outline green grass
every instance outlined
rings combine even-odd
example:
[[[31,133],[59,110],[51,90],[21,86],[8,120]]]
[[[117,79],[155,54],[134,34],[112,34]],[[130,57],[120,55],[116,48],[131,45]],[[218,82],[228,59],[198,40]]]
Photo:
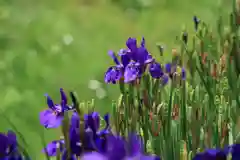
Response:
[[[0,2],[0,77],[0,107],[12,122],[15,124],[25,137],[31,149],[30,153],[37,157],[32,159],[42,159],[42,154],[38,151],[42,148],[39,136],[44,129],[39,124],[38,117],[39,111],[46,107],[44,93],[48,92],[57,102],[59,99],[59,88],[62,87],[67,91],[74,90],[78,93],[80,100],[90,100],[96,97],[95,92],[88,89],[88,81],[91,79],[96,79],[102,82],[105,70],[112,62],[107,53],[109,49],[117,50],[125,46],[125,41],[130,35],[139,38],[144,34],[149,49],[153,55],[157,56],[158,52],[155,46],[156,42],[161,42],[167,46],[166,54],[170,54],[171,47],[175,46],[174,40],[176,36],[180,34],[183,25],[191,32],[193,32],[192,16],[195,14],[205,21],[214,26],[218,13],[218,5],[215,0],[203,0],[194,2],[190,0],[172,0],[164,1],[160,0],[151,7],[139,12],[128,11],[124,12],[118,7],[101,2],[95,3],[89,6],[84,6],[81,2],[76,0],[60,1],[59,0],[34,2],[29,0],[24,0],[20,2],[14,0],[10,1]],[[101,100],[96,99],[96,103],[97,109],[104,113],[110,109],[112,100],[117,98],[118,92],[116,86],[106,85],[103,84],[103,88],[107,91],[107,97]],[[59,133],[55,131],[45,131],[47,142],[58,137]],[[0,118],[0,132],[10,128],[9,124],[2,118]],[[65,45],[63,41],[64,36],[72,35],[73,40],[71,44]],[[163,58],[159,61],[165,61]]]

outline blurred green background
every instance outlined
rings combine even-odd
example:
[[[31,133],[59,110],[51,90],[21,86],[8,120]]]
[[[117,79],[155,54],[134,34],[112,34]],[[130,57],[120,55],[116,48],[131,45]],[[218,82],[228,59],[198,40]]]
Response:
[[[180,35],[183,25],[193,34],[193,29],[192,16],[195,14],[205,21],[214,26],[219,13],[218,9],[219,5],[217,0],[114,0],[111,2],[107,0],[5,0],[0,0],[0,73],[1,77],[0,82],[0,106],[5,115],[9,118],[23,135],[30,147],[29,152],[34,156],[33,159],[44,159],[41,151],[42,145],[39,136],[44,130],[46,141],[60,138],[59,131],[45,130],[39,124],[38,116],[40,111],[46,108],[44,93],[49,93],[57,103],[59,100],[59,88],[61,87],[68,91],[73,90],[77,92],[80,100],[90,100],[95,97],[97,108],[102,114],[110,110],[112,100],[117,98],[118,93],[117,86],[109,85],[107,86],[103,83],[104,73],[108,66],[113,63],[106,52],[110,49],[117,51],[121,48],[125,47],[125,41],[130,35],[139,39],[144,35],[146,39],[147,46],[153,55],[158,56],[158,51],[155,45],[158,41],[166,46],[166,57],[170,54],[171,48],[176,46],[174,43],[176,35]],[[8,122],[5,121],[3,117],[0,117],[0,131],[5,131],[11,128]],[[230,1],[223,1],[225,8],[230,5]],[[223,9],[226,14],[228,9]]]

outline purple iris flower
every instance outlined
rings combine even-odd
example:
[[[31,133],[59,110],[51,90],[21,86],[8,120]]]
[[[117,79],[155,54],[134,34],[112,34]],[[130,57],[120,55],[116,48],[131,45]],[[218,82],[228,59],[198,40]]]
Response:
[[[61,104],[54,104],[53,99],[52,101],[51,97],[46,94],[45,96],[47,97],[47,103],[49,108],[41,112],[40,113],[40,124],[44,126],[46,128],[56,128],[60,126],[64,117],[63,113],[66,111],[72,110],[74,108],[71,106],[67,105],[67,99],[65,94],[63,90],[64,89],[60,89],[61,97]]]
[[[12,131],[9,130],[7,133],[8,134],[0,133],[0,160],[1,158],[9,160],[12,159],[23,159],[23,157],[19,151],[18,150],[18,146],[16,134]]]
[[[129,157],[126,159],[131,160],[133,160],[137,158],[141,159],[142,160],[160,160],[160,157],[156,156],[146,155],[143,154],[143,142],[141,136],[134,134],[130,134],[128,138],[127,146],[129,146],[128,151],[129,149],[128,153],[130,153],[126,156]]]
[[[77,113],[73,113],[71,120],[70,129],[70,145],[72,153],[73,154],[77,156],[80,156],[83,150],[86,151],[98,151],[105,152],[105,141],[104,137],[108,134],[110,133],[109,113],[108,115],[107,113],[104,117],[106,124],[105,128],[100,130],[100,116],[98,112],[91,112],[91,113],[84,115],[85,126],[84,137],[84,141],[81,140],[80,137],[81,132],[79,127],[80,121],[80,119]]]
[[[120,80],[122,76],[122,72],[121,69],[115,66],[111,66],[113,67],[109,67],[105,74],[105,78],[103,79],[105,79],[105,83],[109,83],[116,84],[118,80],[119,81]]]
[[[215,149],[207,149],[209,150],[205,150],[205,152],[196,154],[194,158],[192,159],[195,160],[227,160],[227,156],[225,152],[221,150]]]
[[[131,82],[135,80],[141,75],[141,70],[139,69],[141,69],[139,65],[138,64],[134,62],[130,62],[125,69],[124,76],[124,82],[127,83]]]
[[[57,156],[57,150],[59,149],[61,153],[63,152],[64,148],[64,140],[55,140],[53,141],[48,144],[47,145],[42,151],[43,152],[47,154],[47,155],[52,157],[53,156]]]
[[[163,70],[162,72],[162,68],[160,64],[156,62],[152,63],[151,62],[149,69],[150,75],[154,78],[158,79],[164,75]]]
[[[148,156],[143,154],[142,151],[142,143],[141,138],[133,134],[131,136],[130,134],[128,141],[124,140],[122,137],[118,136],[111,135],[107,137],[107,152],[104,154],[95,153],[90,153],[83,155],[82,160],[90,160],[94,159],[99,160],[132,160],[136,159],[147,160],[160,160],[160,158],[155,156]],[[126,148],[127,145],[130,148]]]

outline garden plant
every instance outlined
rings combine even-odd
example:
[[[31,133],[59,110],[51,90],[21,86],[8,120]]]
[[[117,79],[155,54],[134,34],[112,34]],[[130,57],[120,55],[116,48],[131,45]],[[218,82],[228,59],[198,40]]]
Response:
[[[240,79],[240,38],[238,30],[240,23],[240,2],[234,0],[227,27],[220,16],[217,20],[217,30],[214,29],[196,16],[192,16],[195,32],[192,37],[185,29],[177,40],[179,47],[172,49],[172,61],[168,62],[158,61],[148,50],[143,36],[140,42],[131,37],[126,40],[126,47],[116,52],[111,50],[107,53],[114,64],[105,70],[104,80],[109,85],[118,85],[120,90],[119,99],[113,100],[112,111],[102,116],[95,110],[94,100],[87,102],[81,102],[72,90],[67,98],[66,91],[60,88],[61,101],[56,104],[49,94],[45,95],[48,107],[40,113],[39,117],[41,125],[47,129],[61,128],[63,137],[56,137],[56,140],[46,144],[43,137],[43,152],[48,160],[52,159],[63,160],[127,160],[153,160],[157,159],[168,160],[240,160],[240,101],[239,97]],[[24,135],[21,135],[13,124],[10,124],[14,130],[0,133],[0,159],[9,160],[31,159],[25,148],[30,146],[24,145]],[[160,59],[166,54],[163,45],[158,45]]]

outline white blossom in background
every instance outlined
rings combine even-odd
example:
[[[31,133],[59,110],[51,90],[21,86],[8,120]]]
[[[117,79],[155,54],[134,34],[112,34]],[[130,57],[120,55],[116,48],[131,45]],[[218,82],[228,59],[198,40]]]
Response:
[[[74,40],[71,34],[67,34],[63,36],[63,41],[65,45],[70,45],[73,41]]]
[[[98,99],[102,99],[106,97],[106,95],[107,95],[105,90],[102,88],[98,88],[96,91],[96,95]]]
[[[88,84],[88,88],[92,90],[96,90],[101,87],[101,83],[99,81],[95,80],[90,80]]]

